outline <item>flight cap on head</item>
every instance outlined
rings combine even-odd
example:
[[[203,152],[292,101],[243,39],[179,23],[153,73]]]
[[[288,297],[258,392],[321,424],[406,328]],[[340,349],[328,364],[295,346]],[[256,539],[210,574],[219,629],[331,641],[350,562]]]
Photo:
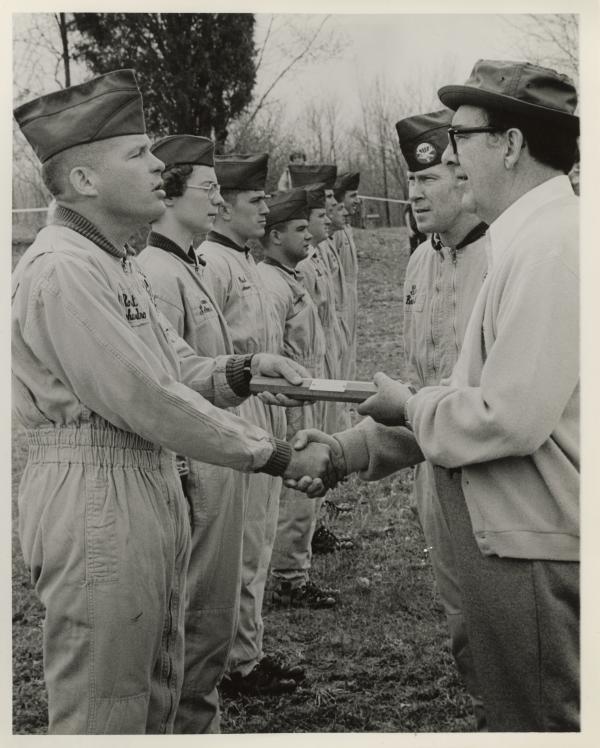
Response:
[[[217,178],[222,190],[228,189],[246,191],[264,191],[267,177],[269,155],[265,153],[259,154],[238,154],[216,155],[214,165]]]
[[[290,164],[288,167],[291,179],[292,187],[302,187],[306,185],[322,182],[325,186],[325,189],[334,189],[337,172],[337,166],[326,164],[311,164],[307,165],[303,164]]]
[[[527,62],[502,61],[481,59],[476,62],[469,78],[464,85],[445,85],[438,90],[438,95],[442,102],[451,109],[455,110],[462,105],[468,105],[522,115],[534,120],[558,125],[575,134],[579,132],[579,119],[574,113],[577,106],[577,92],[571,79],[557,71]]]
[[[214,166],[214,142],[202,136],[185,135],[172,135],[164,137],[153,144],[151,148],[152,153],[164,163],[166,168],[182,164]]]
[[[308,208],[307,191],[303,188],[297,188],[281,192],[267,199],[267,204],[269,208],[269,212],[266,218],[266,223],[267,227],[284,222],[299,219],[307,219],[309,207]]]
[[[316,183],[303,186],[302,189],[306,192],[307,200],[307,206],[309,210],[314,209],[323,209],[326,207],[325,184],[321,182],[322,183]]]
[[[360,180],[360,172],[345,172],[337,176],[334,188],[334,195],[337,201],[342,201],[347,191],[357,191]]]
[[[358,189],[360,178],[360,172],[345,172],[338,175],[336,179],[335,186],[335,191],[353,191]]]
[[[47,94],[21,105],[14,110],[14,116],[23,133],[42,163],[61,152],[76,146],[127,135],[146,133],[141,93],[137,85],[134,71],[130,69],[120,69],[92,79],[84,83]]]
[[[441,163],[442,154],[448,145],[448,128],[451,123],[453,115],[452,111],[445,109],[440,111],[412,116],[403,119],[396,123],[396,128],[402,153],[407,163],[408,171],[417,172]]]

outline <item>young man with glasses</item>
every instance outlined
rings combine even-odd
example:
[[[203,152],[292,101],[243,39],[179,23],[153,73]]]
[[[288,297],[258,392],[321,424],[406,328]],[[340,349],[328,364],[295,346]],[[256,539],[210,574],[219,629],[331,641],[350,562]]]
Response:
[[[175,733],[213,733],[219,731],[219,704],[217,686],[226,669],[229,652],[236,636],[241,582],[244,515],[248,500],[249,476],[235,470],[179,457],[180,476],[190,508],[192,545],[187,581],[184,676],[181,697],[175,720]],[[214,168],[214,143],[206,138],[189,135],[163,137],[152,146],[152,153],[164,162],[163,183],[166,210],[152,225],[147,247],[139,254],[139,261],[151,284],[157,305],[176,331],[199,355],[212,356],[234,353],[234,347],[226,320],[214,301],[203,277],[205,262],[194,250],[193,238],[210,231],[222,200]],[[232,411],[252,422],[252,408],[243,403]]]

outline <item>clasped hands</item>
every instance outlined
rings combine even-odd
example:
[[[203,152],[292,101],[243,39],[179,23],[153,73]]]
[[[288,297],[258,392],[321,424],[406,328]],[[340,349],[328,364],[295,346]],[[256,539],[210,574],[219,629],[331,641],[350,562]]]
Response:
[[[311,499],[322,496],[346,477],[346,462],[340,442],[333,437],[317,429],[306,429],[298,432],[292,440],[293,454],[284,476],[285,485],[306,493]],[[405,408],[407,400],[415,393],[407,384],[392,379],[379,371],[374,377],[374,382],[377,386],[377,392],[358,406],[357,410],[359,414],[369,416],[379,423],[389,426],[401,426],[405,424]]]

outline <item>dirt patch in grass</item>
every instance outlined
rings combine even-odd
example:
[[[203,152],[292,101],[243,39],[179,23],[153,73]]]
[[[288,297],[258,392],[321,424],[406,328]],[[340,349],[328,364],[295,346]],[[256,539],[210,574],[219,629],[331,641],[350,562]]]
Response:
[[[355,549],[314,558],[313,580],[341,590],[340,604],[333,610],[283,610],[265,607],[265,649],[303,664],[307,673],[306,684],[291,696],[225,700],[222,705],[222,731],[228,733],[307,732],[404,732],[473,731],[469,700],[456,675],[450,652],[444,614],[434,595],[434,584],[420,527],[409,505],[411,471],[405,471],[377,483],[365,483],[353,478],[335,490],[328,498],[354,505],[350,514],[323,515],[331,530],[354,537]],[[402,286],[408,255],[408,242],[403,229],[355,230],[360,262],[358,349],[358,378],[369,380],[378,369],[396,377],[403,374],[402,313]],[[20,553],[17,531],[16,489],[26,458],[26,445],[16,425],[13,430],[13,732],[27,734],[44,732],[48,723],[42,664],[42,608],[34,593]],[[360,586],[359,578],[369,579],[369,586]]]

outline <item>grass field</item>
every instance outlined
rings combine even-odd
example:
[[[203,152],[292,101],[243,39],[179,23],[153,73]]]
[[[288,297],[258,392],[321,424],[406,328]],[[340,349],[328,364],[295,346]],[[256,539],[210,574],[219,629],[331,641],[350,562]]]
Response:
[[[376,483],[364,483],[352,478],[333,492],[329,498],[354,504],[353,512],[327,519],[331,529],[354,536],[355,549],[315,558],[313,580],[341,589],[341,602],[334,610],[265,610],[265,650],[281,653],[305,666],[308,677],[307,684],[290,696],[228,701],[223,702],[223,733],[304,732],[453,732],[474,730],[468,697],[459,683],[450,654],[443,611],[435,598],[433,580],[420,527],[409,506],[410,470]],[[393,376],[402,376],[402,285],[409,247],[403,229],[355,230],[360,257],[358,378],[369,379],[380,369]],[[13,732],[23,734],[44,733],[47,721],[41,649],[43,611],[33,592],[20,553],[16,529],[15,492],[26,457],[26,447],[16,427],[13,431]],[[362,586],[357,579],[368,578],[369,586]]]

